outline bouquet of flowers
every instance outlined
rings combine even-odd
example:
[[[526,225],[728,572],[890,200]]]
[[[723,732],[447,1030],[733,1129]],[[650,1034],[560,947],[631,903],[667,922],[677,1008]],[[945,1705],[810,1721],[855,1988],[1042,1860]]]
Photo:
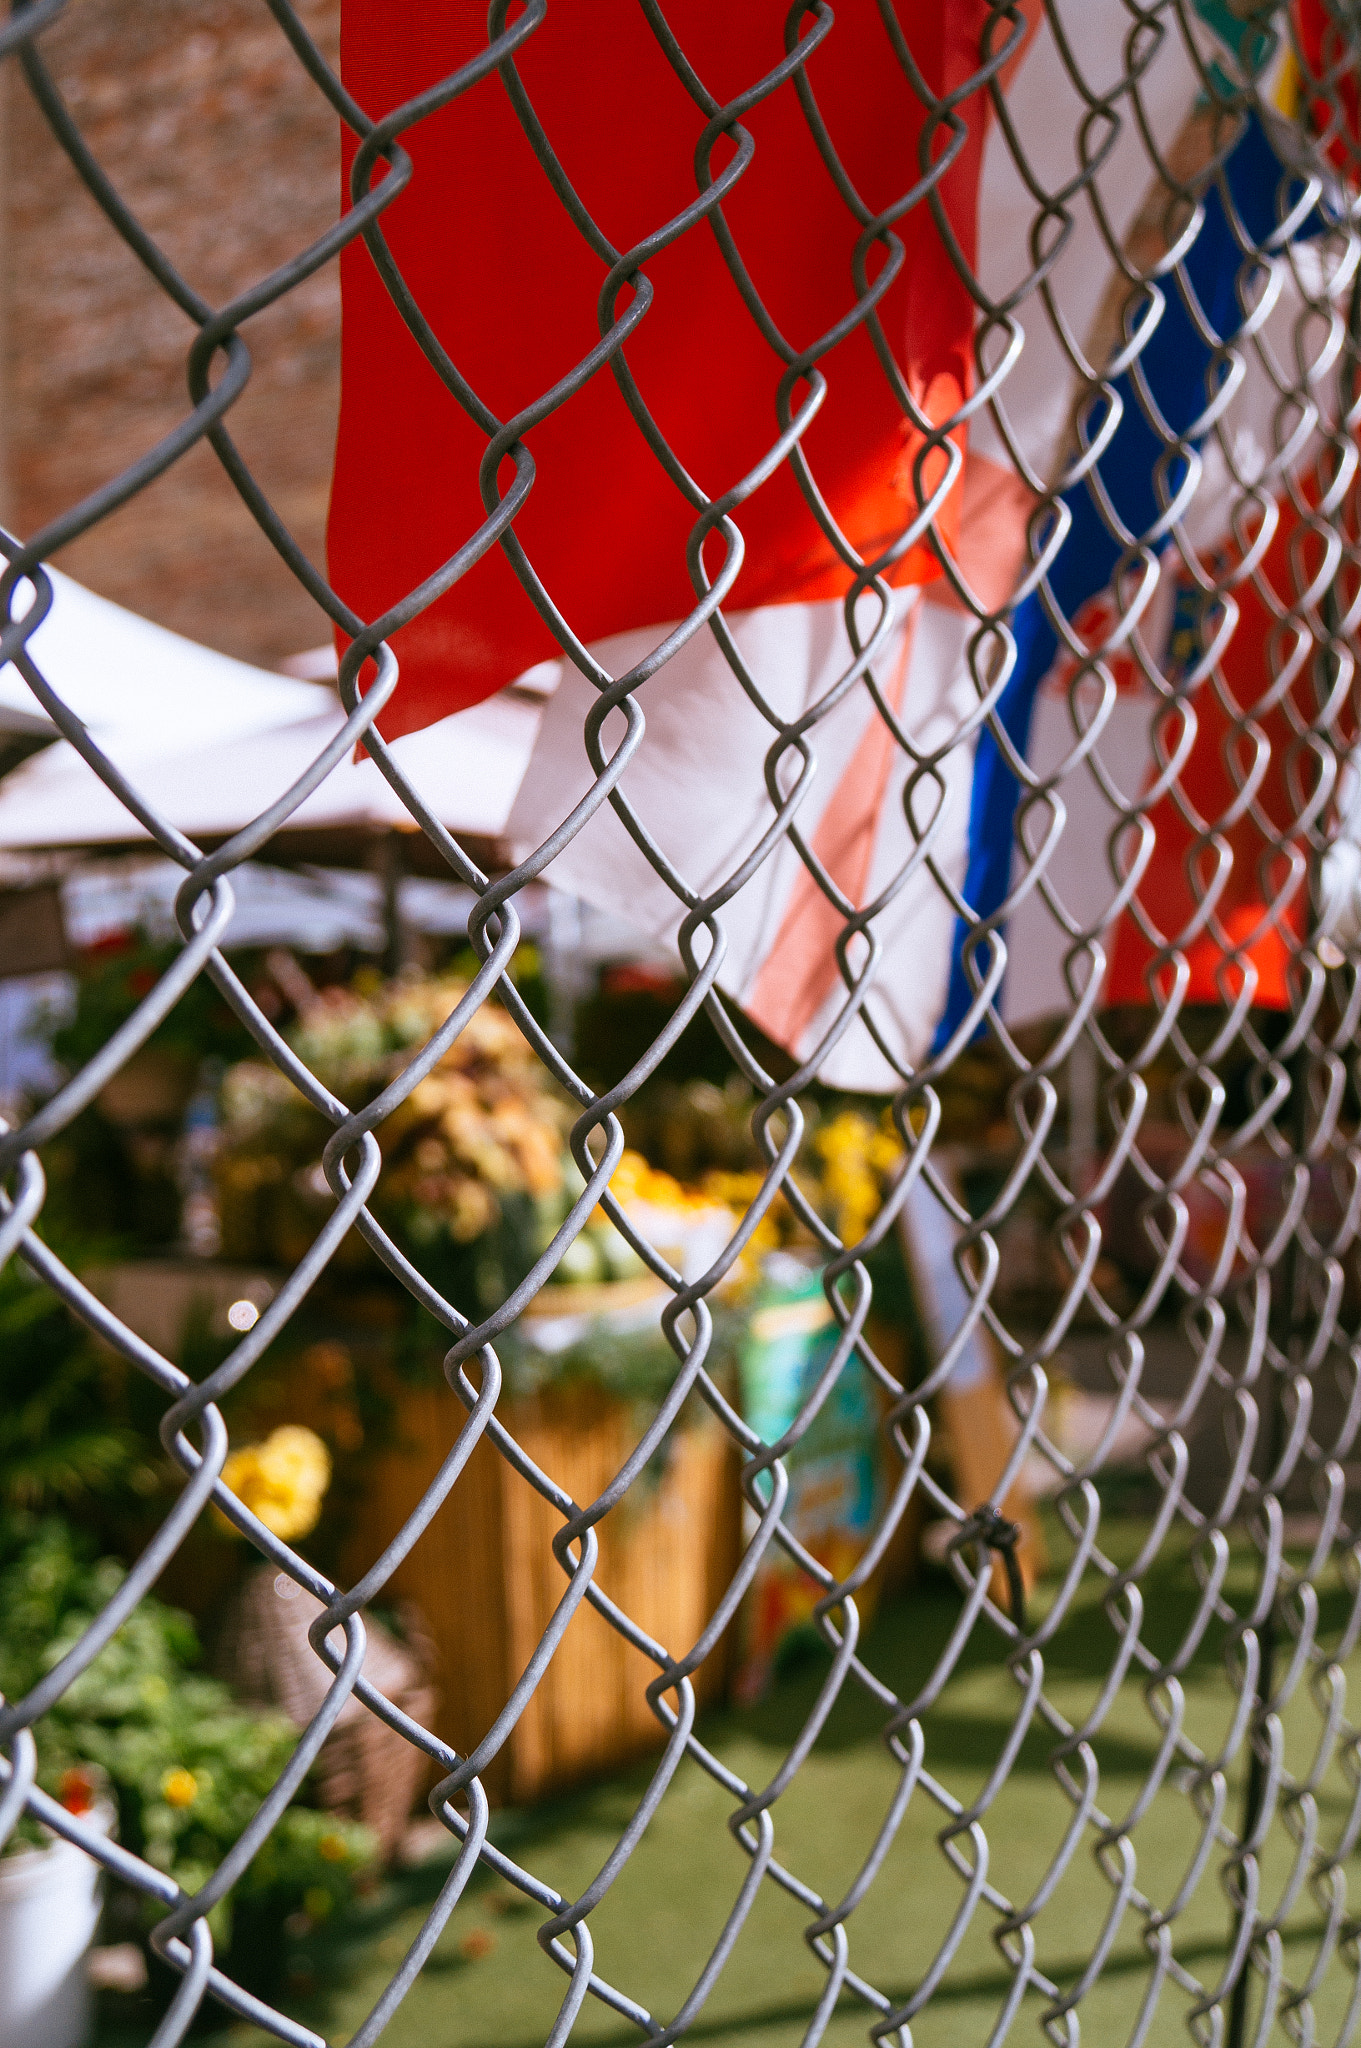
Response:
[[[563,1188],[564,1135],[572,1114],[513,1021],[499,1005],[487,1001],[474,1013],[446,1053],[376,1131],[384,1162],[371,1208],[417,1266],[464,1307],[475,1307],[513,1286],[538,1253],[544,1213]],[[293,1264],[329,1212],[333,1198],[320,1159],[333,1128],[274,1067],[254,1059],[229,1068],[223,1086],[223,1136],[217,1165],[226,1256]],[[317,992],[290,1035],[297,1053],[332,1092],[353,1108],[373,1099],[433,1036],[466,992],[459,980],[398,980]],[[352,1239],[349,1258],[365,1262],[370,1255]]]

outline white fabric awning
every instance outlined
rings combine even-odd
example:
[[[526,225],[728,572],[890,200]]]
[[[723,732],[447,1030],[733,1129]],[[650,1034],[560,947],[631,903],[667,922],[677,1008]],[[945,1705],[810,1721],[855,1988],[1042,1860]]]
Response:
[[[168,821],[193,838],[228,836],[248,823],[293,784],[343,724],[345,715],[332,690],[252,668],[152,625],[53,572],[58,600],[30,644],[38,666],[148,802]],[[394,755],[441,822],[452,831],[494,837],[503,831],[538,731],[542,705],[531,697],[504,694],[395,742]],[[15,850],[109,844],[147,838],[144,829],[66,741],[59,740],[0,781],[0,848]],[[411,826],[409,814],[371,760],[345,758],[289,820],[288,830]],[[0,672],[0,707],[39,708],[12,664]]]
[[[126,762],[141,795],[190,838],[220,838],[246,825],[290,786],[344,724],[344,710],[336,708],[290,725],[270,725],[215,743]],[[538,704],[497,696],[393,743],[393,755],[444,826],[493,838],[504,829],[538,730]],[[148,838],[143,828],[65,740],[0,781],[0,848],[99,846]],[[410,827],[412,818],[368,757],[339,763],[289,820],[289,829]],[[123,750],[110,748],[123,767]]]
[[[192,838],[226,836],[247,824],[295,781],[344,723],[344,712],[336,706],[320,715],[286,725],[269,725],[217,743],[126,762],[140,793],[160,814]],[[394,756],[439,820],[451,831],[495,837],[503,831],[541,719],[539,706],[503,695],[393,743]],[[141,826],[69,745],[63,742],[31,760],[0,784],[0,847],[15,849],[106,844],[148,837]],[[410,827],[412,819],[370,758],[343,760],[290,818],[287,829]],[[124,750],[110,747],[121,766]]]
[[[265,671],[167,630],[86,589],[55,569],[48,569],[55,590],[52,608],[27,643],[27,652],[50,685],[102,743],[116,746],[120,765],[130,765],[135,755],[206,743],[275,723],[305,718],[327,700],[319,686]],[[13,663],[0,668],[0,709],[44,717],[39,702]]]

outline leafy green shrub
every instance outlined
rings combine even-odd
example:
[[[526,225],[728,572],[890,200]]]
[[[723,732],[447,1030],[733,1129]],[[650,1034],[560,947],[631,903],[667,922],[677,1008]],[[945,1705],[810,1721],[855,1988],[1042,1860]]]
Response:
[[[74,1015],[54,1029],[51,1040],[56,1057],[74,1072],[96,1054],[157,984],[182,951],[179,945],[162,943],[143,932],[121,934],[86,951],[77,964],[77,997]],[[213,983],[201,973],[145,1041],[150,1047],[180,1053],[196,1063],[204,1057],[239,1058],[254,1043]]]
[[[104,1775],[117,1808],[119,1840],[190,1892],[204,1883],[247,1824],[293,1754],[299,1732],[285,1716],[236,1703],[223,1683],[194,1669],[200,1649],[189,1617],[148,1597],[35,1728],[41,1787],[56,1796],[91,1771]],[[65,1522],[22,1517],[5,1527],[0,1576],[0,1693],[18,1699],[65,1655],[120,1585],[124,1568],[113,1559],[88,1560]],[[360,1825],[293,1804],[227,1900],[210,1916],[218,1946],[230,1946],[232,1906],[267,1907],[278,1921],[300,1908],[317,1920],[342,1903],[374,1856],[374,1837]]]
[[[101,1398],[101,1370],[86,1332],[76,1323],[57,1296],[29,1277],[16,1259],[0,1271],[0,1508],[34,1509],[56,1501],[64,1504],[121,1486],[135,1486],[140,1476],[138,1440]]]

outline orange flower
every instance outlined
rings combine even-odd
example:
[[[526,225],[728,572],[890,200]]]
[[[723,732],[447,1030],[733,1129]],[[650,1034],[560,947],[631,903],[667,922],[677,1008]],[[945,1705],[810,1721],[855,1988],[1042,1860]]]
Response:
[[[183,1810],[193,1804],[199,1792],[199,1783],[194,1773],[181,1765],[167,1771],[162,1777],[160,1787],[162,1796],[168,1805]]]

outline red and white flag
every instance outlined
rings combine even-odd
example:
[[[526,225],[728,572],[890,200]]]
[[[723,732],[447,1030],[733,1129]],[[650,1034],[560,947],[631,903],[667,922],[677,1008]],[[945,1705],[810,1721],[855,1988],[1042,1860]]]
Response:
[[[1140,76],[1138,119],[1125,82],[1129,20],[1122,6],[1064,6],[1062,55],[1047,15],[1018,36],[1001,77],[1010,137],[981,88],[957,102],[963,138],[935,195],[955,252],[924,202],[896,222],[905,258],[877,313],[920,414],[949,433],[963,471],[936,511],[935,530],[981,610],[1001,609],[1017,584],[1034,495],[1071,453],[1076,346],[1101,333],[1116,275],[1109,245],[1125,238],[1153,179],[1141,124],[1164,150],[1193,109],[1201,80],[1181,38],[1166,35]],[[820,1063],[830,1083],[881,1089],[927,1049],[942,1004],[965,854],[978,704],[993,656],[927,544],[894,566],[897,612],[874,675],[908,749],[893,740],[862,681],[810,729],[818,764],[795,823],[837,891],[858,907],[886,898],[872,925],[885,953],[867,1006],[882,1043],[858,1020]],[[817,707],[853,660],[841,603],[852,582],[784,462],[734,511],[746,552],[723,613],[769,715],[756,708],[704,626],[635,695],[648,727],[620,787],[659,850],[697,894],[714,892],[760,844],[775,816],[764,772],[777,727]],[[462,378],[502,422],[542,396],[598,345],[597,302],[609,265],[557,199],[494,73],[401,138],[415,168],[381,226],[415,298]],[[345,255],[343,401],[330,532],[331,575],[347,602],[372,619],[450,558],[485,519],[477,472],[487,440],[421,354],[365,250]],[[685,554],[697,507],[649,446],[607,366],[525,436],[536,478],[514,529],[550,601],[611,677],[634,667],[696,603]],[[695,150],[706,121],[632,0],[557,0],[515,57],[520,78],[567,180],[616,251],[636,246],[695,201]],[[711,228],[699,223],[642,265],[655,296],[625,345],[629,373],[676,459],[709,500],[737,486],[776,442],[782,360],[744,302]],[[857,223],[815,145],[792,82],[742,116],[755,153],[723,201],[724,218],[764,308],[793,349],[810,348],[854,308]],[[863,559],[884,551],[944,480],[944,455],[922,451],[862,324],[818,360],[828,390],[800,445],[833,518]],[[726,948],[719,982],[776,1040],[811,1057],[846,1001],[835,948],[844,923],[786,837],[719,913]],[[393,734],[473,703],[558,650],[497,545],[394,640],[402,678],[382,723]],[[849,0],[807,60],[807,77],[839,161],[871,210],[887,209],[919,183],[924,113],[873,0]],[[394,21],[379,0],[345,0],[345,81],[371,115],[383,114],[471,58],[486,40],[481,9],[454,4]],[[684,909],[608,807],[589,821],[547,872],[561,888],[628,915],[649,942],[672,943]],[[519,854],[542,842],[593,783],[582,730],[596,687],[566,661],[510,824]],[[692,0],[670,16],[693,69],[719,102],[746,90],[784,61],[784,6]],[[976,294],[998,305],[1019,290],[1060,229],[1042,218],[1031,183],[1072,196],[1045,287],[1065,334],[1032,291],[1021,300],[998,404],[963,419],[975,389]],[[902,6],[901,28],[931,92],[958,90],[981,70],[982,0]],[[1082,177],[1091,102],[1107,94],[1119,120],[1096,171]],[[983,351],[990,371],[1009,345],[1000,326]],[[734,145],[718,143],[712,171],[728,166]],[[716,573],[723,547],[711,537],[704,561]]]

